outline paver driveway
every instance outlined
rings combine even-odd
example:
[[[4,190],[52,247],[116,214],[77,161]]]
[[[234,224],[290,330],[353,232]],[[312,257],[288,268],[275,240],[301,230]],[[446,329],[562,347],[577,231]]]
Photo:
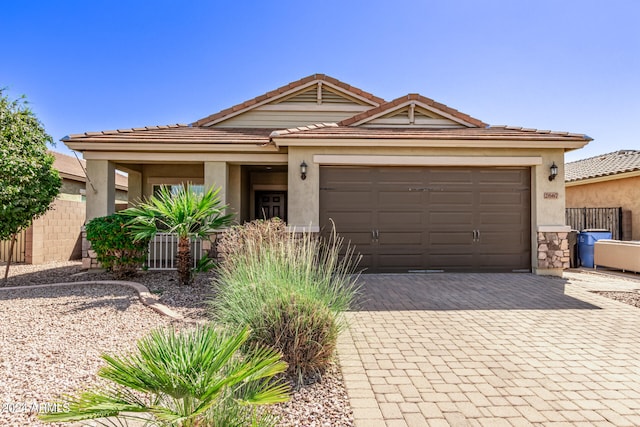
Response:
[[[441,274],[437,275],[364,275],[363,302],[358,310],[346,314],[352,326],[340,337],[338,353],[357,426],[516,426],[539,425],[640,426],[640,309],[590,293],[587,288],[610,288],[619,285],[629,288],[640,288],[640,283],[590,274],[571,274],[569,279],[548,278],[525,274]]]

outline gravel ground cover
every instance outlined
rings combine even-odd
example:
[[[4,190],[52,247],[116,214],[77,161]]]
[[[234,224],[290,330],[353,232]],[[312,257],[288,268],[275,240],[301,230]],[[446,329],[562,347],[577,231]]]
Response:
[[[640,308],[640,293],[638,292],[609,291],[594,291],[596,294],[630,305]]]
[[[102,364],[100,353],[120,354],[132,350],[136,341],[152,329],[163,326],[190,327],[168,319],[141,304],[136,293],[127,287],[111,285],[73,285],[66,287],[0,291],[0,406],[0,426],[44,426],[36,418],[36,408],[52,402],[58,395],[96,384],[96,372]],[[352,413],[339,369],[335,365],[317,382],[294,391],[290,402],[274,406],[272,410],[282,417],[281,426],[340,427],[353,427]],[[191,319],[204,319],[207,299],[211,296],[210,282],[213,274],[200,274],[194,285],[186,289],[177,285],[176,272],[145,272],[132,279],[147,286],[163,303]],[[109,273],[84,273],[79,262],[64,262],[37,266],[19,264],[11,267],[9,279],[5,282],[0,279],[0,287],[21,286],[91,280],[114,280]]]

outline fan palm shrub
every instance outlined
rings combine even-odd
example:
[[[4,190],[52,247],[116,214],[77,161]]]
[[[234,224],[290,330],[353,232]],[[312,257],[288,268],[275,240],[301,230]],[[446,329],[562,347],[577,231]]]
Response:
[[[126,356],[102,356],[107,365],[99,370],[98,376],[109,381],[109,385],[101,389],[83,392],[77,396],[67,396],[59,406],[66,411],[42,414],[40,418],[47,422],[71,422],[110,417],[116,420],[142,420],[145,425],[187,427],[273,426],[277,420],[257,406],[288,401],[288,386],[280,380],[273,380],[275,376],[285,371],[287,366],[276,351],[266,348],[250,347],[250,351],[241,354],[240,349],[251,335],[247,327],[234,334],[222,332],[209,325],[181,332],[170,329],[155,330],[137,343],[137,352]]]
[[[224,213],[227,206],[222,204],[219,197],[219,188],[210,188],[202,195],[196,194],[189,185],[178,187],[177,191],[173,192],[166,186],[160,187],[159,193],[135,206],[119,213],[129,218],[127,225],[135,240],[152,239],[159,231],[178,234],[177,267],[180,285],[187,285],[192,283],[192,273],[191,268],[193,264],[190,241],[196,237],[208,239],[210,235],[221,228],[230,225],[233,219],[233,215]]]
[[[329,239],[319,239],[311,233],[293,233],[283,232],[281,222],[269,220],[255,222],[226,231],[221,238],[220,247],[225,248],[225,257],[218,269],[218,275],[214,282],[216,290],[214,299],[210,301],[210,313],[215,320],[234,328],[248,325],[252,331],[250,342],[273,347],[283,354],[283,358],[289,365],[288,372],[299,384],[327,368],[332,358],[340,329],[344,326],[342,312],[351,307],[357,290],[357,277],[356,270],[359,257],[354,254],[352,247],[343,248],[343,241],[334,232]]]

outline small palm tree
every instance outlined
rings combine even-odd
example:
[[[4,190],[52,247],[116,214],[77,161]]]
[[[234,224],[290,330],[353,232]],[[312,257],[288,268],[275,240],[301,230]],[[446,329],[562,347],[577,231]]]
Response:
[[[234,215],[223,213],[227,206],[222,205],[218,196],[219,190],[212,187],[202,195],[196,194],[188,184],[186,188],[181,185],[176,192],[172,192],[167,186],[161,186],[158,194],[151,197],[137,206],[125,210],[120,213],[130,218],[128,225],[134,235],[134,240],[152,239],[158,231],[178,234],[177,266],[180,284],[185,285],[191,284],[192,280],[191,265],[193,264],[190,244],[190,240],[197,237],[208,238],[212,233],[221,228],[231,224]]]
[[[280,354],[268,348],[255,348],[243,354],[238,353],[250,335],[247,328],[235,334],[222,333],[209,325],[178,333],[171,329],[156,330],[138,342],[136,353],[122,357],[102,356],[108,365],[100,369],[98,376],[115,384],[96,390],[83,392],[77,397],[67,396],[59,405],[64,411],[41,414],[40,419],[47,422],[71,422],[110,417],[116,420],[141,420],[147,425],[186,427],[253,426],[273,426],[278,420],[256,406],[287,401],[289,388],[282,380],[273,380],[275,376],[285,371],[288,365],[280,359]]]

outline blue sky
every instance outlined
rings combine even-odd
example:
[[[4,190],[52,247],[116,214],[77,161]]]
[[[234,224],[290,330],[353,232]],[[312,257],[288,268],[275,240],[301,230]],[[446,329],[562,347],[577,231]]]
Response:
[[[188,123],[313,73],[324,73],[389,100],[415,91],[494,125],[509,125],[584,133],[595,139],[584,149],[566,154],[570,161],[620,149],[640,149],[636,128],[640,118],[640,0],[573,0],[349,1],[134,1],[7,1],[0,2],[0,87],[8,87],[11,98],[26,94],[32,108],[56,141],[69,133],[175,123]],[[60,141],[56,150],[70,152]]]

